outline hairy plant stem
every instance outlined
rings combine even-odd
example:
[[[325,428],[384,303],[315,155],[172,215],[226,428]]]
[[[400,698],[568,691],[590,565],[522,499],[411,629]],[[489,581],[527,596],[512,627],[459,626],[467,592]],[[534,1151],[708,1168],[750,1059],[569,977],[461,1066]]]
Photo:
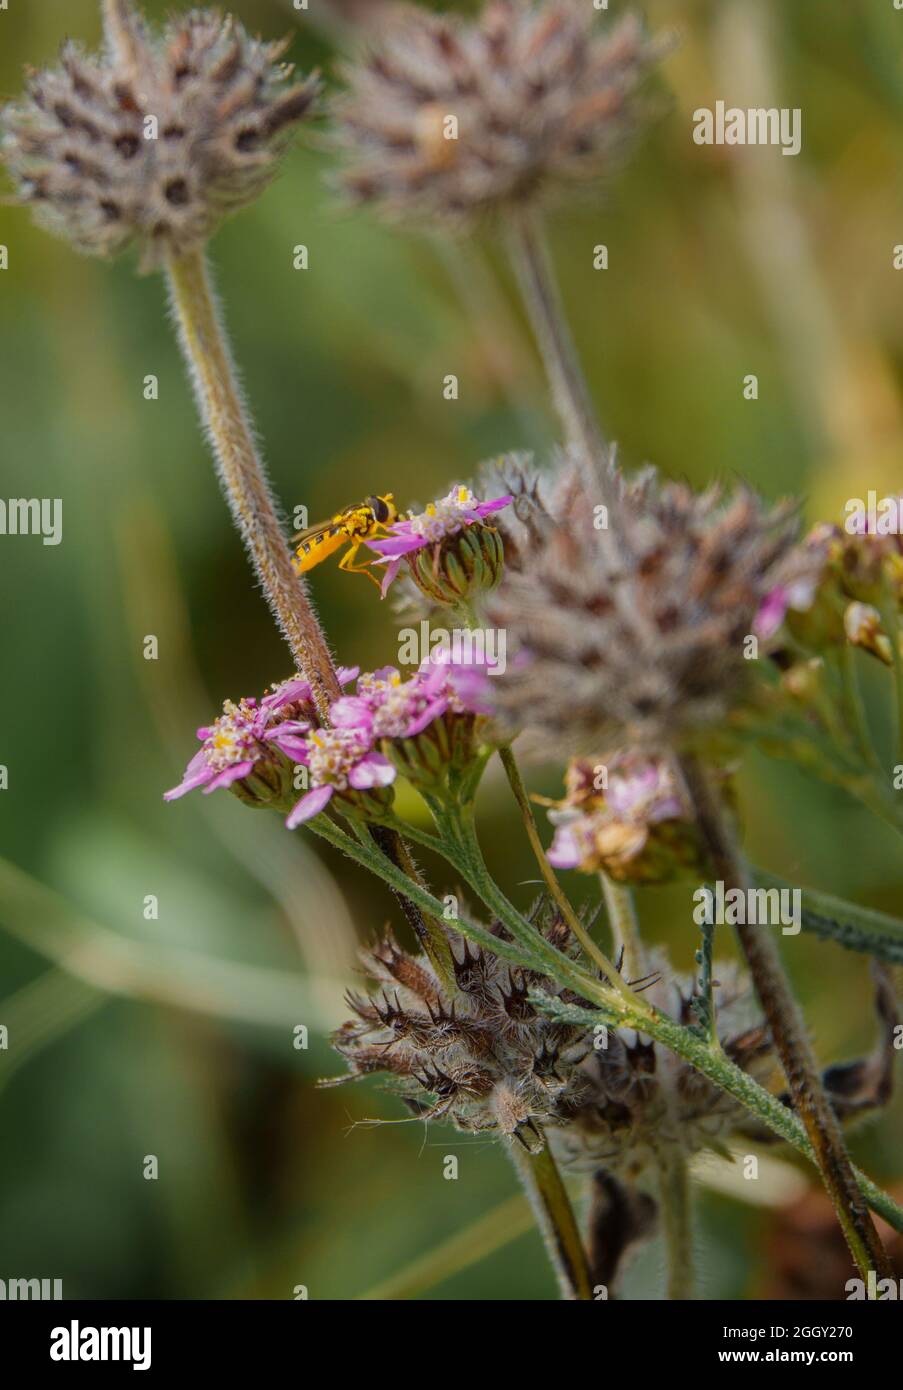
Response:
[[[894,754],[896,763],[903,761],[903,652],[901,627],[896,598],[889,583],[885,581],[886,594],[880,606],[881,621],[891,644],[892,652],[894,731]]]
[[[633,894],[629,887],[615,882],[602,870],[599,874],[600,884],[612,934],[614,950],[622,953],[621,972],[630,984],[645,978],[647,972],[645,951],[640,934]]]
[[[815,1153],[803,1127],[793,1111],[762,1087],[709,1041],[635,997],[631,1006],[546,943],[524,918],[520,920],[530,946],[504,940],[460,914],[456,925],[461,934],[516,966],[546,974],[592,1003],[602,1012],[576,1005],[562,1005],[543,995],[548,1012],[595,1027],[598,1022],[635,1029],[663,1044],[749,1110],[760,1121],[815,1164]],[[413,882],[375,847],[357,842],[323,815],[308,822],[308,827],[363,867],[368,868],[389,885],[408,895],[424,912],[441,915],[443,905],[426,889]],[[897,1231],[903,1232],[903,1209],[871,1180],[856,1169],[856,1177],[865,1200]]]
[[[658,1155],[659,1199],[667,1261],[666,1297],[670,1300],[688,1300],[693,1298],[693,1273],[692,1208],[690,1182],[686,1157],[677,1145],[668,1145],[660,1150]]]
[[[794,1105],[803,1125],[854,1260],[865,1278],[871,1268],[883,1277],[891,1277],[890,1263],[859,1190],[839,1122],[826,1096],[805,1029],[805,1024],[771,937],[760,927],[742,923],[735,928],[787,1079]],[[726,891],[737,888],[746,893],[753,883],[705,770],[695,756],[686,755],[678,761],[686,787],[712,861],[715,878],[723,881]]]
[[[322,725],[330,725],[330,704],[342,694],[326,641],[302,579],[294,570],[254,436],[250,414],[243,399],[222,316],[218,308],[205,254],[200,250],[181,258],[168,258],[167,273],[174,314],[179,327],[179,340],[191,377],[201,418],[211,442],[218,473],[231,511],[271,609],[291,651],[296,667],[309,683]],[[437,923],[420,912],[407,895],[395,894],[422,946],[445,983],[453,979],[450,946]],[[370,833],[381,851],[415,882],[421,881],[406,844],[394,829],[370,827]],[[123,19],[124,42],[130,31]],[[112,7],[121,18],[121,6]]]
[[[586,380],[565,314],[539,215],[529,210],[509,213],[507,228],[510,252],[521,292],[550,383],[554,402],[569,443],[579,446],[590,460],[598,462],[604,457],[606,446],[600,430]]]
[[[514,1140],[508,1144],[509,1153],[531,1204],[564,1298],[573,1301],[592,1301],[592,1287],[586,1254],[571,1203],[547,1141],[540,1152],[530,1153]]]
[[[440,925],[432,915],[424,912],[404,893],[397,889],[392,890],[409,924],[443,984],[452,994],[456,991],[452,954],[449,942]],[[403,872],[410,881],[425,886],[403,837],[393,828],[373,824],[369,829],[373,840],[387,857]]]
[[[311,686],[320,717],[327,724],[330,703],[341,694],[325,638],[309,599],[302,578],[294,571],[255,440],[251,420],[238,383],[237,374],[216,300],[204,251],[199,250],[180,258],[170,256],[166,266],[173,312],[179,328],[179,340],[193,384],[202,421],[211,443],[218,474],[235,522],[248,551],[265,596],[288,643],[298,669]]]
[[[613,987],[622,990],[623,982],[618,972],[593,940],[575,912],[561,886],[547,857],[540,838],[527,792],[510,745],[499,747],[499,756],[521,813],[527,836],[543,878],[555,903],[559,908],[566,923],[586,954],[594,963]]]

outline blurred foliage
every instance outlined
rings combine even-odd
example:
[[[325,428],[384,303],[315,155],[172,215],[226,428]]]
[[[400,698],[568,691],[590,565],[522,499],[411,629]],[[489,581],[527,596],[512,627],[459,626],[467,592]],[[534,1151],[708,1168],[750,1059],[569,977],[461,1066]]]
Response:
[[[193,731],[225,697],[260,692],[287,664],[219,495],[166,316],[162,281],[79,259],[8,206],[0,214],[11,267],[1,276],[2,495],[63,498],[64,544],[45,549],[36,538],[0,538],[4,600],[0,730],[11,786],[0,797],[3,855],[53,893],[11,872],[0,877],[0,1021],[10,1026],[10,1051],[1,1053],[0,1275],[63,1277],[66,1296],[271,1296],[354,1297],[384,1282],[511,1199],[513,1178],[496,1148],[410,1120],[377,1128],[352,1127],[368,1115],[401,1121],[401,1109],[371,1086],[319,1092],[314,1078],[340,1069],[324,1041],[351,969],[351,921],[365,938],[398,913],[382,888],[225,797],[162,804],[193,747]],[[695,483],[741,474],[770,494],[804,493],[811,521],[837,513],[847,496],[898,485],[903,428],[903,316],[891,249],[903,239],[903,15],[873,0],[649,0],[649,23],[679,27],[683,42],[664,68],[670,102],[626,174],[597,201],[553,214],[550,236],[603,421],[630,466],[648,460]],[[337,210],[326,185],[328,155],[310,138],[263,201],[223,230],[213,248],[219,283],[276,488],[287,511],[303,503],[313,520],[375,489],[422,502],[498,450],[532,448],[545,457],[555,437],[538,365],[493,241],[445,247]],[[898,912],[903,876],[897,845],[858,808],[784,766],[760,758],[744,769],[744,804],[752,856],[782,876]],[[800,936],[784,947],[825,1059],[850,1055],[872,1041],[865,961]],[[13,0],[0,17],[0,93],[19,91],[22,65],[50,62],[65,33],[94,44],[99,32],[95,0]],[[341,660],[373,666],[394,658],[396,621],[366,584],[325,567],[314,576],[315,599]],[[801,107],[803,155],[695,147],[691,112],[716,100]],[[702,1204],[707,1296],[741,1298],[753,1288],[760,1214],[729,1196],[710,1196]],[[543,1299],[555,1292],[534,1232],[431,1285],[424,1297]],[[334,71],[327,0],[311,0],[306,17],[279,0],[235,0],[240,17],[267,36],[294,28],[293,58]],[[536,877],[500,785],[490,778],[482,800],[490,857],[510,885]],[[695,946],[685,887],[645,893],[644,914],[684,969]],[[900,1179],[903,1125],[899,1103],[856,1146],[878,1178]],[[654,1246],[630,1273],[633,1296],[657,1297],[661,1265]],[[560,768],[533,769],[534,789],[556,794]],[[308,1050],[293,1048],[292,1018],[311,1027]],[[460,375],[461,400],[442,400],[445,373]],[[442,1180],[444,1154],[460,1155],[460,1180]],[[292,248],[307,243],[311,269],[293,271]],[[593,246],[609,246],[610,270],[593,270]],[[147,633],[160,637],[160,660],[142,660]],[[144,896],[159,896],[160,921],[143,920]],[[143,399],[144,376],[159,376],[160,401]],[[742,398],[745,374],[759,376],[759,401]],[[142,1178],[146,1154],[159,1157],[159,1181]],[[869,712],[885,719],[876,687]]]

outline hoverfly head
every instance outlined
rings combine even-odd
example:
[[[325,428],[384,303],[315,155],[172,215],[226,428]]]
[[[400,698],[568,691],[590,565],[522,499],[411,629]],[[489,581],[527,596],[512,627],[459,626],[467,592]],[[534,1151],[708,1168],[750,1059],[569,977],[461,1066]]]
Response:
[[[394,502],[393,493],[369,498],[368,502],[371,507],[376,521],[384,525],[389,524],[397,520],[398,512]]]

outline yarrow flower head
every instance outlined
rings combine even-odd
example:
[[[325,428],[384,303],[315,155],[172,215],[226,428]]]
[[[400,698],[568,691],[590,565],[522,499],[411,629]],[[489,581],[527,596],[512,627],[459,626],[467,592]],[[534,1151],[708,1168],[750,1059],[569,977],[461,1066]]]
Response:
[[[344,697],[333,705],[332,712],[337,724],[366,726],[375,738],[399,739],[413,737],[448,709],[452,697],[445,671],[428,663],[406,682],[395,667],[386,667],[359,677],[356,695]]]
[[[378,742],[395,769],[415,785],[438,791],[451,771],[460,771],[473,759],[475,714],[469,700],[471,667],[455,665],[441,652],[425,660],[419,670],[406,681],[395,667],[387,667],[359,678],[356,695],[344,697],[331,708],[336,725],[365,729],[372,739]]]
[[[221,717],[197,731],[202,747],[188,765],[182,782],[164,795],[171,801],[197,789],[208,792],[227,787],[251,804],[275,806],[288,812],[286,824],[291,830],[324,811],[338,797],[344,812],[371,820],[383,819],[392,801],[391,786],[399,772],[418,785],[439,790],[450,772],[461,772],[473,760],[476,713],[469,705],[469,677],[476,675],[476,665],[455,663],[445,651],[437,653],[406,681],[393,666],[359,676],[359,668],[339,668],[336,676],[343,689],[357,678],[356,694],[344,694],[329,707],[329,728],[321,725],[310,684],[298,674],[279,683],[259,700],[226,701]]]
[[[293,809],[285,823],[290,830],[322,812],[336,795],[343,796],[348,808],[358,813],[380,815],[389,805],[389,797],[377,795],[380,790],[388,788],[396,777],[395,769],[383,755],[375,750],[371,733],[365,726],[356,726],[313,730],[296,753],[296,760],[307,767],[310,777],[310,788]],[[357,797],[354,793],[375,793],[370,797]]]
[[[229,787],[243,799],[254,804],[277,804],[291,793],[292,764],[306,750],[306,738],[317,717],[311,685],[297,674],[280,683],[260,700],[253,698],[224,702],[222,714],[211,725],[198,728],[197,736],[203,745],[188,764],[182,782],[165,794],[165,801],[176,800],[192,790],[202,790],[205,794]],[[337,676],[341,685],[346,685],[358,675],[358,668],[339,668]]]
[[[374,204],[390,216],[463,223],[484,212],[537,200],[554,188],[597,180],[617,169],[647,111],[637,96],[637,87],[664,50],[664,45],[647,39],[634,15],[603,28],[589,0],[489,0],[476,21],[448,19],[408,5],[398,7],[374,51],[346,69],[347,91],[334,102],[335,142],[347,159],[341,187],[355,201]]]
[[[167,254],[181,256],[204,243],[223,219],[254,200],[272,179],[294,127],[309,112],[317,93],[317,80],[291,83],[292,68],[279,61],[287,45],[252,39],[238,22],[209,9],[171,19],[160,35],[150,33],[128,0],[105,0],[107,54],[89,56],[71,41],[63,47],[59,66],[34,73],[24,98],[0,112],[0,152],[15,182],[19,201],[30,205],[38,222],[85,253],[109,258],[136,242],[144,271],[156,267]]]
[[[423,593],[438,604],[454,605],[495,587],[501,576],[504,559],[502,542],[495,528],[485,522],[485,518],[507,506],[512,499],[507,494],[481,503],[467,486],[456,485],[443,499],[429,504],[424,512],[393,523],[388,538],[368,541],[368,545],[381,557],[376,563],[386,563],[386,572],[381,588],[384,597],[406,560],[412,580]]]
[[[727,497],[717,487],[697,495],[687,485],[664,482],[649,468],[629,480],[610,461],[604,488],[586,461],[573,452],[562,457],[551,514],[524,570],[509,570],[486,606],[488,620],[507,631],[509,670],[492,683],[496,713],[515,727],[534,727],[560,742],[563,738],[607,752],[631,744],[663,749],[724,723],[751,679],[743,645],[767,596],[776,588],[804,578],[815,562],[798,544],[795,507],[788,502],[771,507],[746,487]]]
[[[667,760],[631,751],[614,755],[606,765],[579,758],[572,761],[566,775],[567,797],[554,805],[548,816],[557,829],[548,856],[554,867],[592,872],[603,870],[618,882],[663,883],[685,873],[704,874],[710,869],[695,817]]]

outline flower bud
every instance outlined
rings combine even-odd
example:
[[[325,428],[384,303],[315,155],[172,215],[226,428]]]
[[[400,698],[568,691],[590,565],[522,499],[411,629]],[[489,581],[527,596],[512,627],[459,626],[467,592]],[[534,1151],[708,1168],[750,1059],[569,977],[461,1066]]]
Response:
[[[416,586],[429,600],[441,605],[456,605],[495,588],[501,577],[504,561],[502,538],[494,527],[478,523],[448,538],[430,550],[419,550],[410,559],[410,574]]]
[[[890,639],[882,629],[880,615],[874,607],[860,602],[853,602],[848,605],[844,617],[845,634],[852,645],[860,647],[876,656],[886,665],[893,665],[893,652]]]

